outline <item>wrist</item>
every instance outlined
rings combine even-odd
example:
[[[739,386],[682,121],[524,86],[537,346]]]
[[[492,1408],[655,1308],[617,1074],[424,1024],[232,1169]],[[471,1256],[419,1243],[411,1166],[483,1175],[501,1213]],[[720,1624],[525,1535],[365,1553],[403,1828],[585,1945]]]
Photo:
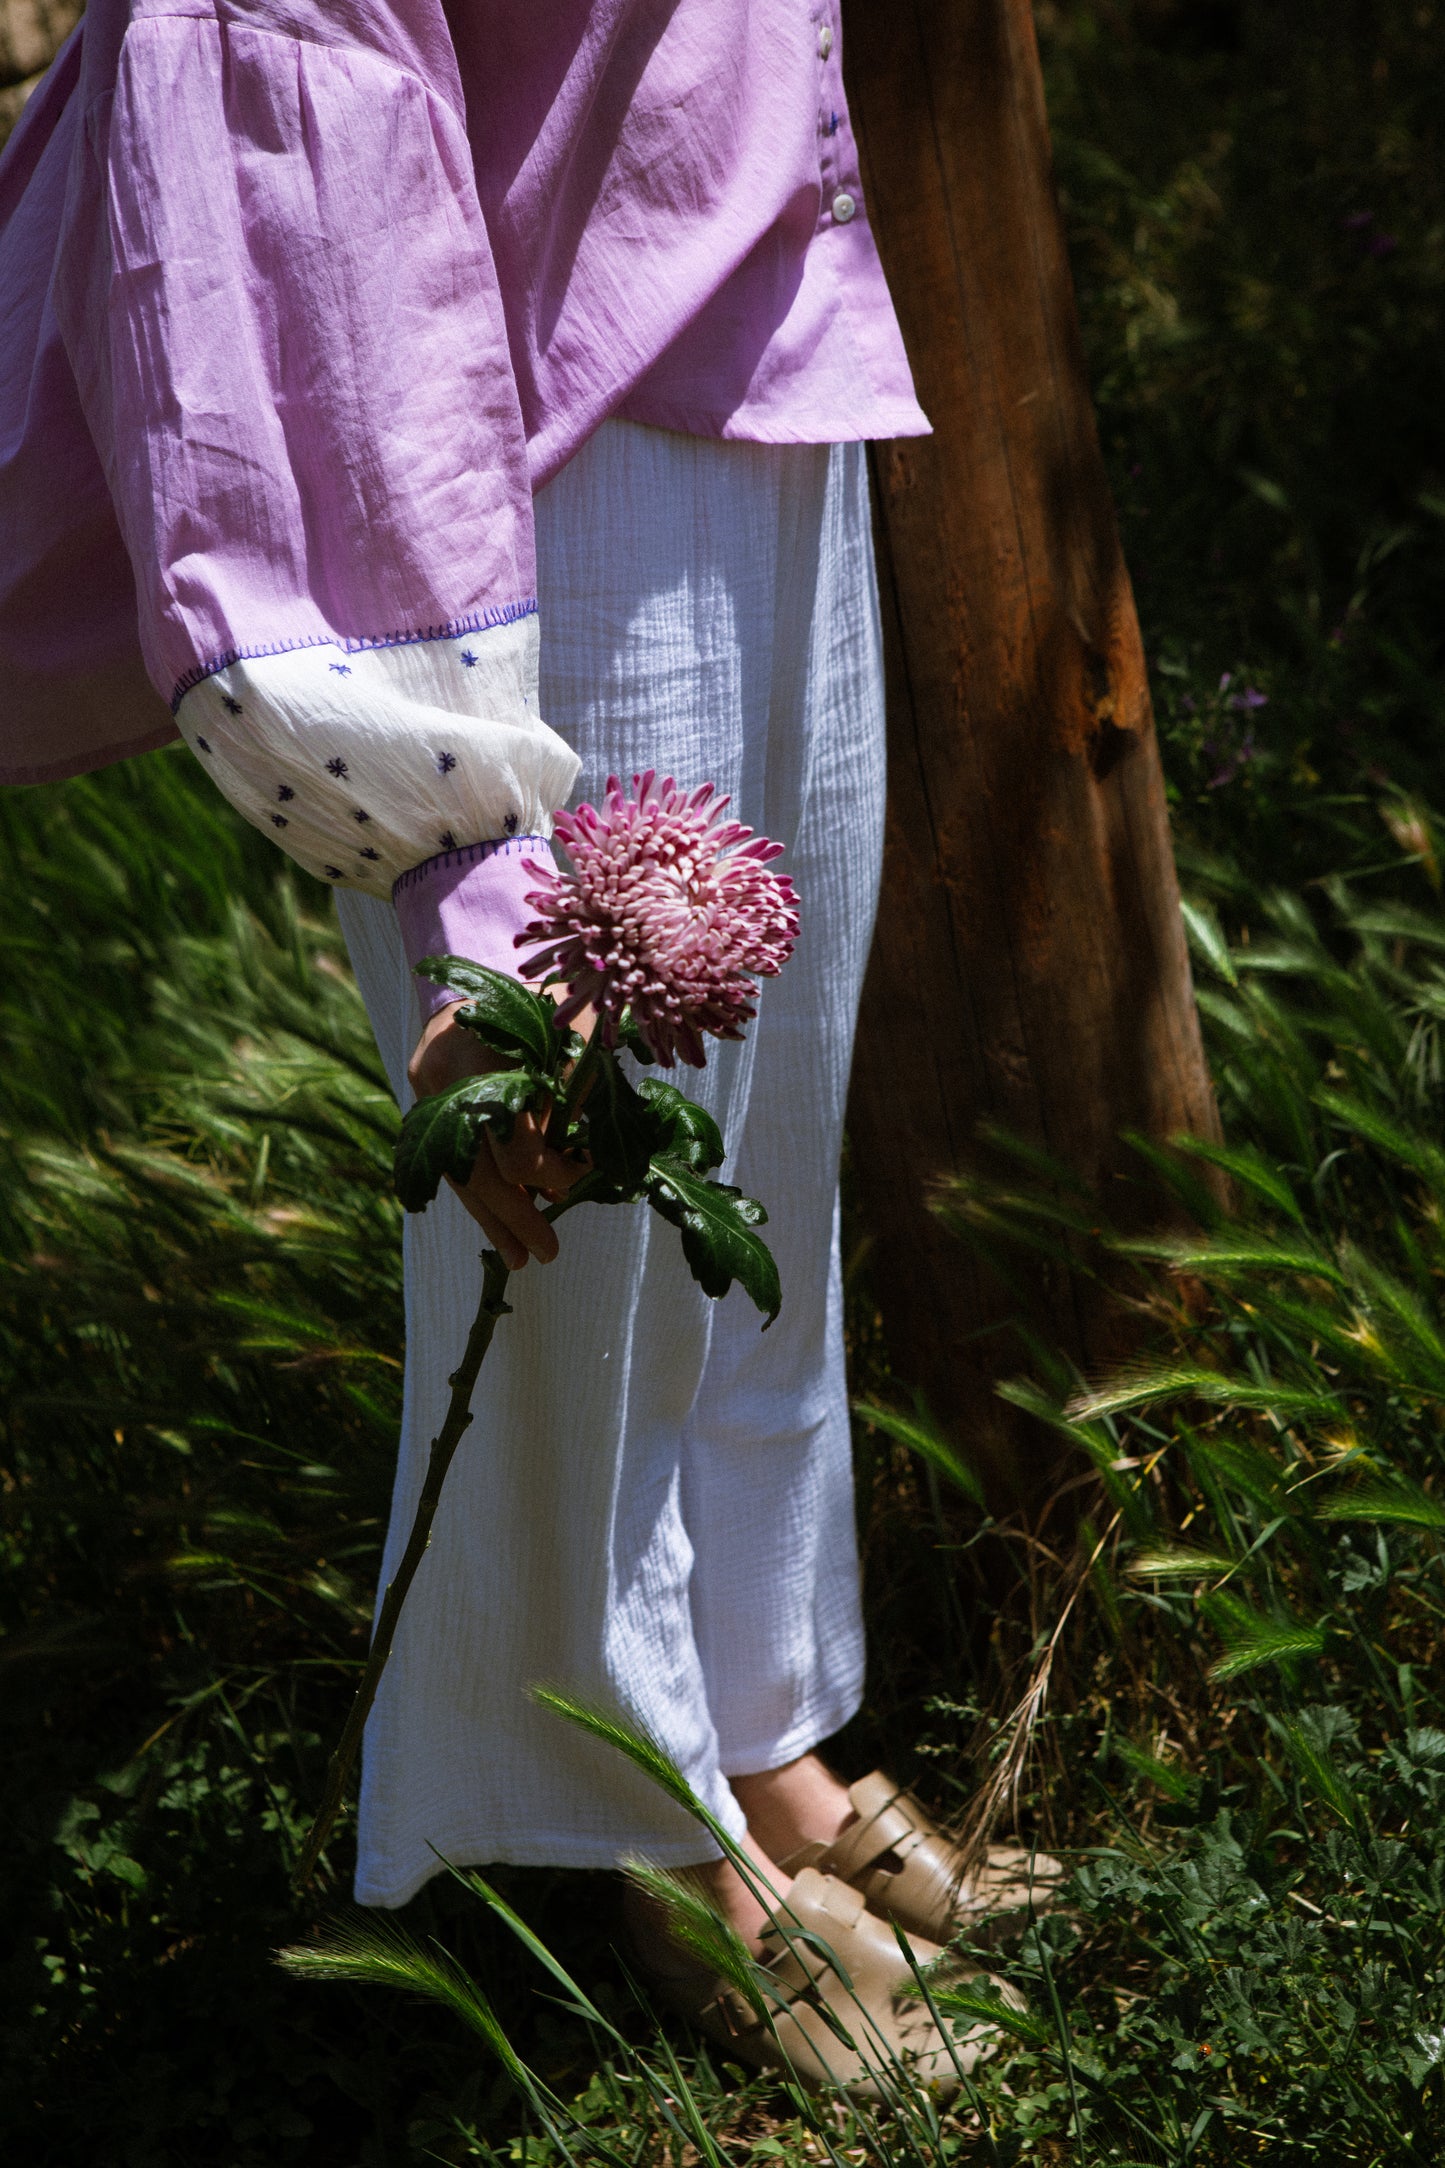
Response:
[[[456,954],[512,977],[520,977],[526,951],[517,949],[516,938],[535,914],[528,899],[539,875],[555,867],[549,840],[539,834],[471,845],[443,853],[405,872],[394,885],[393,896],[407,960],[413,968],[426,956]],[[423,1017],[455,1004],[456,997],[427,981],[416,981]]]

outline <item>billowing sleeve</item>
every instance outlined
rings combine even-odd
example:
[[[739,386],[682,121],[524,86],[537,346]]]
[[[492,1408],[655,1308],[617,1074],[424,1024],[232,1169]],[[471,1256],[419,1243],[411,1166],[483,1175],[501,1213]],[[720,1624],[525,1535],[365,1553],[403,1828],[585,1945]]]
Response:
[[[92,426],[109,451],[109,480],[136,577],[145,662],[190,746],[239,810],[321,878],[385,895],[404,879],[411,913],[461,887],[506,890],[498,924],[520,922],[520,846],[539,856],[578,769],[573,753],[539,716],[530,480],[507,336],[440,0],[328,0],[309,14],[303,0],[226,0],[219,12],[133,14],[123,38],[113,100],[88,116],[89,143],[106,201],[105,350],[92,387]]]

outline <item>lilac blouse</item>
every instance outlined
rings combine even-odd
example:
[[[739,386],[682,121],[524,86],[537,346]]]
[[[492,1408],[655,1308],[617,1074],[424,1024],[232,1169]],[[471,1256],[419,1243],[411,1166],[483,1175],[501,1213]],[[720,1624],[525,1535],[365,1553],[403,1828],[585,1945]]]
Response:
[[[531,496],[606,416],[752,442],[818,442],[925,432],[864,210],[831,0],[93,0],[0,158],[0,780],[37,781],[74,773],[183,734],[239,808],[321,877],[385,894],[396,882],[405,925],[466,885],[494,883],[493,915],[514,924],[515,838],[542,838],[576,778],[576,759],[538,714]]]

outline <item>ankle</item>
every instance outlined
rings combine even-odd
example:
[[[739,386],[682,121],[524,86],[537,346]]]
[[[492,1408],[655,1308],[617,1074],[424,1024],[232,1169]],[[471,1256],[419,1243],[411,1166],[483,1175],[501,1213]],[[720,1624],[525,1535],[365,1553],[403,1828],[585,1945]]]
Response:
[[[740,1847],[747,1856],[752,1872],[747,1878],[728,1859],[715,1862],[700,1870],[709,1899],[754,1955],[761,1955],[761,1938],[778,1906],[785,1901],[793,1885],[748,1831]]]
[[[726,1859],[703,1863],[681,1870],[756,1957],[762,1955],[762,1938],[773,1912],[787,1899],[793,1884],[748,1836],[741,1841],[754,1873],[749,1881]],[[623,1906],[639,1956],[656,1973],[681,1972],[695,1962],[671,1939],[665,1903],[631,1882],[624,1889]]]
[[[848,1790],[815,1754],[808,1754],[776,1769],[730,1778],[731,1787],[747,1818],[750,1833],[769,1860],[783,1859],[808,1843],[831,1844],[855,1816]]]

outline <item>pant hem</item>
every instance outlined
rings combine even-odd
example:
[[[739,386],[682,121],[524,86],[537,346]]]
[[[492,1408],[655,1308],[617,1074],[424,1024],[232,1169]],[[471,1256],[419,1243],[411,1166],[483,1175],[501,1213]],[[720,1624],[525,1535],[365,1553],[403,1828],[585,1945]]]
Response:
[[[838,1731],[857,1714],[863,1699],[863,1682],[860,1676],[855,1688],[830,1703],[814,1709],[794,1721],[786,1732],[765,1742],[730,1749],[719,1755],[719,1767],[725,1777],[750,1776],[781,1767],[812,1750],[822,1741]]]
[[[661,1844],[640,1839],[627,1843],[579,1840],[574,1837],[529,1833],[525,1839],[513,1840],[494,1836],[436,1844],[443,1858],[432,1858],[416,1871],[391,1878],[357,1875],[354,1885],[355,1902],[371,1908],[396,1909],[408,1903],[430,1879],[451,1867],[483,1867],[499,1865],[589,1871],[617,1870],[635,1858],[662,1867],[683,1867],[711,1862],[721,1856],[718,1848],[704,1830],[695,1837]]]

